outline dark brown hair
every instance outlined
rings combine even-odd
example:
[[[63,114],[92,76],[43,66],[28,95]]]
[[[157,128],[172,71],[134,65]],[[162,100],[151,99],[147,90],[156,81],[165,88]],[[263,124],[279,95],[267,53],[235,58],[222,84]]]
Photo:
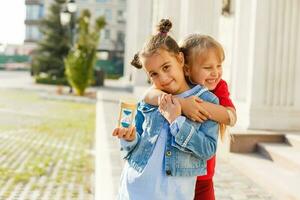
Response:
[[[177,43],[172,37],[168,35],[168,33],[172,27],[172,22],[168,19],[161,19],[158,25],[157,24],[157,29],[158,33],[154,35],[145,43],[143,48],[142,49],[142,50],[135,54],[135,55],[132,61],[131,60],[131,65],[139,69],[142,68],[142,64],[140,60],[141,57],[147,57],[152,55],[158,51],[160,49],[166,50],[167,51],[176,55],[178,55],[180,51],[179,45]]]

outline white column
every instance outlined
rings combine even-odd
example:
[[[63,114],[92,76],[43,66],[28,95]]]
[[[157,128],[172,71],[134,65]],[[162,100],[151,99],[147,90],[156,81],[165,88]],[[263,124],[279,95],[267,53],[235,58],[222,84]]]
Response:
[[[268,0],[262,1],[254,0],[248,1],[236,0],[236,30],[235,35],[236,41],[234,46],[233,55],[232,94],[238,106],[238,116],[239,120],[238,125],[243,128],[258,129],[287,130],[300,130],[300,84],[298,77],[300,74],[300,60],[299,56],[300,48],[300,11],[300,2],[296,0]]]
[[[188,34],[198,32],[196,33],[208,34],[214,37],[218,38],[218,29],[221,12],[221,0],[215,0],[211,1],[203,0],[191,0],[187,1],[181,1],[181,8],[180,29],[179,34],[181,38]]]
[[[146,39],[151,35],[152,25],[152,0],[142,0],[144,1],[136,0],[128,0],[127,5],[127,9],[126,13],[127,17],[126,31],[125,46],[124,67],[125,75],[125,79],[130,80],[136,91],[140,87],[144,88],[148,85],[147,80],[147,76],[142,70],[138,70],[129,64],[133,58],[135,53],[141,49]]]
[[[159,21],[164,18],[165,19],[170,19],[173,25],[171,30],[170,35],[175,39],[179,39],[180,18],[180,9],[181,11],[180,4],[181,0],[163,0],[165,1],[157,0],[153,0],[153,16],[152,23],[153,21],[152,27],[153,25],[153,30],[156,30],[156,26]]]

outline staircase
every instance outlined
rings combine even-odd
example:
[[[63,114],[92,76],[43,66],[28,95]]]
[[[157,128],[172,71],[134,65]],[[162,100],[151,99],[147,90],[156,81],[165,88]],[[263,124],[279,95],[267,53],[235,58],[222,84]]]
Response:
[[[280,200],[300,200],[300,133],[281,133],[259,132],[248,133],[236,133],[232,134],[234,139],[230,145],[230,162],[246,175],[259,185],[264,188]]]

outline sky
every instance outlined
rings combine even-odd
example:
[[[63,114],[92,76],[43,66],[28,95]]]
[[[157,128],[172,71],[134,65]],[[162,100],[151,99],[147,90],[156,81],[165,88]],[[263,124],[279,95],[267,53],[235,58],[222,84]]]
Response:
[[[25,36],[25,26],[24,22],[26,14],[25,0],[0,0],[0,43],[5,44],[23,44],[23,43]]]

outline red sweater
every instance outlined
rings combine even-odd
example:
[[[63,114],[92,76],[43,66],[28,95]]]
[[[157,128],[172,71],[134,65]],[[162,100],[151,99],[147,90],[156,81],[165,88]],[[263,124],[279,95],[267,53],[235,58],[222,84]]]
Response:
[[[220,106],[221,105],[227,107],[231,107],[235,108],[229,96],[230,95],[227,84],[224,80],[221,79],[219,83],[217,85],[215,89],[210,92],[213,92],[219,99]],[[212,157],[212,158],[207,161],[207,175],[199,176],[198,175],[197,180],[205,180],[212,179],[213,175],[214,177],[215,163],[215,156]]]

